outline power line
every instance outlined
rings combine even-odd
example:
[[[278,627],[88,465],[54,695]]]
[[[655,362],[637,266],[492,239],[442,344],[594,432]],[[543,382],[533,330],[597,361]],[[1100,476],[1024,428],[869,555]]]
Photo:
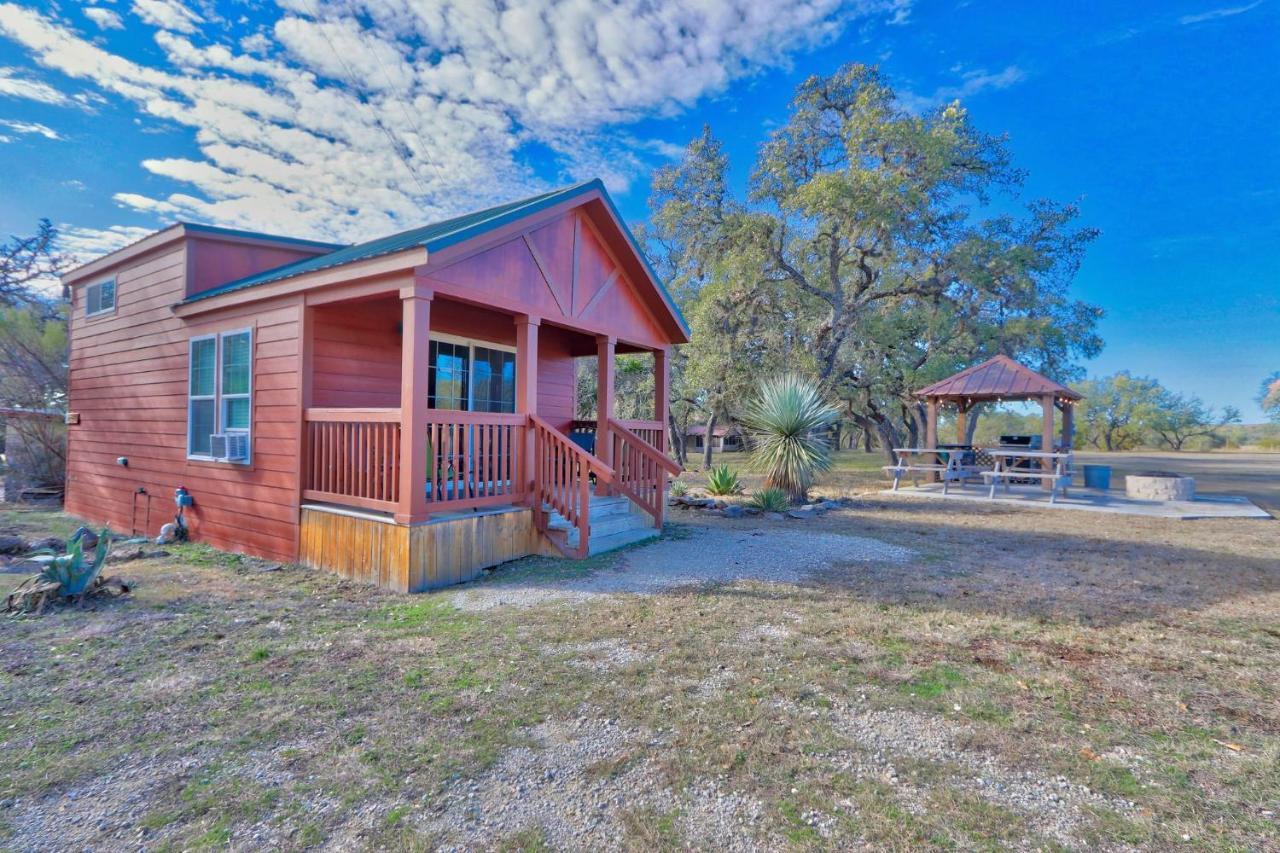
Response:
[[[356,96],[359,101],[370,109],[374,122],[387,138],[395,155],[399,158],[415,181],[424,197],[430,195],[422,180],[400,148],[401,144],[390,130],[380,119],[375,108],[364,95],[356,81],[355,75],[333,43],[325,29],[324,24],[311,2],[307,0],[307,7],[313,19],[317,22],[320,33],[346,74]],[[379,63],[390,86],[391,81],[385,69],[375,55],[374,59]]]

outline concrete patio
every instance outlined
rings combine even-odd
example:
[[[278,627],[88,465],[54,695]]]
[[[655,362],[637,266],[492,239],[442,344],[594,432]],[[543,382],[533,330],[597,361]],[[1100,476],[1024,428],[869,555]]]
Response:
[[[881,492],[886,496],[897,495],[959,501],[1003,504],[1046,509],[1057,509],[1175,519],[1244,518],[1268,519],[1272,516],[1245,497],[1222,495],[1201,495],[1190,501],[1145,501],[1128,498],[1122,491],[1103,491],[1080,488],[1070,488],[1068,496],[1059,495],[1051,506],[1048,492],[1036,485],[1012,485],[1007,489],[1001,485],[994,498],[989,498],[988,486],[977,484],[961,485],[953,482],[944,496],[942,483],[922,483],[916,486],[901,486],[897,492],[890,489]]]

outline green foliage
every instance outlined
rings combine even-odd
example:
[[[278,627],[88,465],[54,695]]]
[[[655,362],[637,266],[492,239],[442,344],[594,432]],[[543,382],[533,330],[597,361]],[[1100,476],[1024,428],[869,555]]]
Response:
[[[755,439],[751,462],[765,474],[765,485],[781,488],[795,501],[803,502],[819,474],[830,468],[831,460],[827,430],[839,418],[839,413],[824,402],[815,383],[796,374],[786,374],[762,383],[755,398],[748,407],[743,421]]]
[[[707,477],[708,484],[707,489],[711,495],[721,496],[738,494],[743,490],[739,475],[726,464],[721,464],[708,472]]]
[[[1280,423],[1280,371],[1275,371],[1263,381],[1257,400],[1263,410],[1273,422]]]
[[[687,494],[689,490],[689,486],[682,480],[678,479],[671,481],[669,490],[671,495],[675,497],[681,497]]]
[[[1176,451],[1184,449],[1193,439],[1207,446],[1218,446],[1226,440],[1221,434],[1222,427],[1240,422],[1240,413],[1230,406],[1218,413],[1197,397],[1179,394],[1166,389],[1155,379],[1131,376],[1127,371],[1082,383],[1077,388],[1085,397],[1077,406],[1077,444],[1088,444],[1110,451],[1130,450],[1140,446],[1164,446]]]
[[[1156,380],[1143,377],[1133,377],[1126,371],[1104,378],[1081,383],[1077,389],[1085,397],[1076,407],[1076,429],[1080,441],[1108,451],[1129,450],[1143,443],[1150,423],[1156,415],[1164,389]]]
[[[787,369],[813,377],[828,397],[842,401],[852,422],[892,446],[919,406],[912,391],[999,351],[1020,358],[1048,374],[1070,379],[1073,358],[1097,354],[1099,308],[1071,299],[1067,289],[1095,232],[1077,225],[1074,206],[1034,202],[1019,215],[986,204],[996,192],[1012,197],[1023,176],[1012,164],[1002,139],[980,132],[957,102],[921,115],[904,107],[876,69],[856,64],[805,81],[796,91],[787,119],[759,151],[744,200],[730,192],[728,155],[708,128],[688,145],[682,161],[655,174],[648,244],[674,286],[694,330],[681,394],[701,415],[733,416],[757,377]]]
[[[101,532],[91,560],[86,560],[81,539],[77,537],[72,541],[69,552],[64,555],[54,557],[39,574],[40,580],[45,583],[57,583],[61,589],[60,596],[80,596],[100,574],[105,562],[111,543],[110,531],[104,528]]]
[[[765,487],[755,492],[750,501],[750,505],[764,512],[784,512],[790,507],[790,500],[787,494],[783,489],[776,487]]]

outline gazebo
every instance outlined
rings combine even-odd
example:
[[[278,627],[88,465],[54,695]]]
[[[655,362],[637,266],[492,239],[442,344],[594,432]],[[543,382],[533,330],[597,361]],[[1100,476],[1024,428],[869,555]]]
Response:
[[[927,413],[925,447],[937,450],[938,442],[937,422],[940,406],[954,405],[957,412],[958,444],[965,444],[968,414],[976,403],[998,401],[1039,401],[1043,412],[1042,450],[1054,451],[1054,407],[1063,411],[1060,447],[1070,450],[1074,428],[1074,403],[1082,398],[1080,394],[1063,385],[1035,372],[1004,355],[997,356],[920,390],[914,395],[925,400]]]

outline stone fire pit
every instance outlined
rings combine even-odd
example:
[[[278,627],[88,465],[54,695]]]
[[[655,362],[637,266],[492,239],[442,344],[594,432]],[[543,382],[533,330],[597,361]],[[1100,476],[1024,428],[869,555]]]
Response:
[[[1161,501],[1189,501],[1195,498],[1195,482],[1193,478],[1170,472],[1143,472],[1126,476],[1126,496],[1133,499]]]

